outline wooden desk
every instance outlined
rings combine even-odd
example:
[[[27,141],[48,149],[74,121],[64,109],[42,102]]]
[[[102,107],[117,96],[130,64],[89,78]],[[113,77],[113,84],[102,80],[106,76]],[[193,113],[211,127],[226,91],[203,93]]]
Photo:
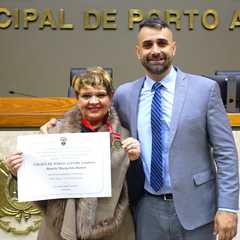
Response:
[[[61,97],[39,98],[28,98],[24,97],[22,98],[2,97],[0,100],[0,127],[38,127],[42,125],[52,118],[61,118],[65,112],[69,109],[76,103],[76,99],[72,98]],[[240,113],[229,113],[228,115],[230,122],[233,127],[240,127]]]

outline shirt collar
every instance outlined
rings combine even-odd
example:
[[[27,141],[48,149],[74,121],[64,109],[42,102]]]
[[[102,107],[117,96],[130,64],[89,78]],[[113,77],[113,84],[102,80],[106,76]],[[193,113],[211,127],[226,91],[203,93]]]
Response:
[[[171,89],[175,87],[176,77],[177,77],[177,73],[174,67],[172,66],[171,65],[171,69],[169,73],[160,81],[162,85],[163,85],[165,89]],[[144,86],[145,89],[147,90],[151,90],[153,85],[156,81],[152,80],[147,74],[146,76]]]

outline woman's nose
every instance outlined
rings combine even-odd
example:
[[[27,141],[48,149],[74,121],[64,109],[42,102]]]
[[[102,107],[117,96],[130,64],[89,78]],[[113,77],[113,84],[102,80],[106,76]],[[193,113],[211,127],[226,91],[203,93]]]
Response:
[[[95,95],[91,96],[91,98],[89,99],[89,103],[90,103],[94,104],[99,102],[99,98],[96,96]]]

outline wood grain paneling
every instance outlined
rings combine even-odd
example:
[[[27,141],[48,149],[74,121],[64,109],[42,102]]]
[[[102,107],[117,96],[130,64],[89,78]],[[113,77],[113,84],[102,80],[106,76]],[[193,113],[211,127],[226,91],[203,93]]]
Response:
[[[61,118],[65,112],[73,106],[77,101],[73,98],[63,98],[59,97],[55,98],[16,98],[6,97],[4,98],[0,98],[0,127],[38,127],[46,122],[51,118]]]
[[[59,97],[49,98],[18,98],[4,97],[0,99],[0,127],[38,127],[45,123],[51,118],[61,118],[65,112],[73,106],[77,101],[73,98],[64,98]],[[230,122],[233,127],[240,127],[240,113],[229,113],[228,115]]]
[[[230,123],[232,127],[240,127],[240,113],[228,113],[228,118],[229,116]]]

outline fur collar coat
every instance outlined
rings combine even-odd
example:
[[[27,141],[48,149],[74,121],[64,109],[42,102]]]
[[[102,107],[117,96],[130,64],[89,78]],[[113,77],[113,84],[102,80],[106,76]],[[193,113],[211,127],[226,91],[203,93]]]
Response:
[[[112,191],[112,197],[106,198],[91,198],[69,199],[59,199],[35,202],[35,203],[44,213],[43,221],[39,231],[38,240],[44,240],[48,239],[55,240],[102,239],[129,239],[134,240],[134,233],[132,219],[129,213],[127,184],[125,179],[129,163],[126,152],[121,147],[120,142],[113,138],[115,137],[111,133],[111,169]],[[73,133],[80,132],[81,120],[81,115],[78,107],[75,107],[66,113],[62,122],[50,131],[53,133]],[[120,123],[117,115],[114,109],[112,108],[108,118],[113,130],[119,133],[122,139],[128,138],[128,131],[122,127]],[[98,131],[107,131],[106,127],[102,126]]]

